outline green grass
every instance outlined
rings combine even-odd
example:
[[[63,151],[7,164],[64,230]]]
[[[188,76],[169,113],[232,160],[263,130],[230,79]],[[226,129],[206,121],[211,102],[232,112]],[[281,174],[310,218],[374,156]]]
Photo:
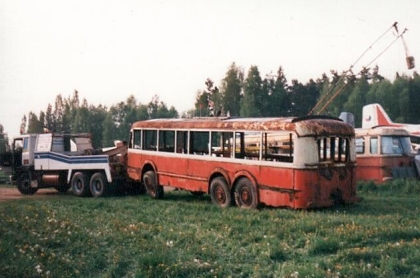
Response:
[[[16,200],[0,203],[0,276],[5,277],[330,277],[420,277],[420,205],[419,182],[407,182],[399,181],[379,187],[368,184],[359,184],[359,195],[364,199],[358,204],[314,211],[265,208],[258,210],[247,210],[235,208],[221,209],[212,205],[208,196],[198,199],[186,192],[175,191],[166,194],[164,200],[153,200],[146,196],[122,196],[106,198],[79,198],[67,195],[50,198]]]

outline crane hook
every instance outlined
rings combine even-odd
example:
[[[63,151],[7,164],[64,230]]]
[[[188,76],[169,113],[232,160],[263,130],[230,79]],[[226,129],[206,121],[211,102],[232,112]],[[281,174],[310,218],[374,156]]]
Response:
[[[415,62],[414,57],[409,55],[409,53],[407,45],[404,39],[403,34],[409,29],[404,29],[404,31],[400,34],[397,26],[398,22],[395,22],[393,25],[397,33],[398,37],[402,37],[401,38],[404,48],[406,56],[406,60],[407,66],[409,70],[414,68],[415,66]]]

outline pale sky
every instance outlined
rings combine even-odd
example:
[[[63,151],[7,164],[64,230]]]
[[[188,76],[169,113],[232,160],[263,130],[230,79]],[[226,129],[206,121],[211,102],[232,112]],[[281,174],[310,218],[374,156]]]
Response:
[[[46,0],[0,0],[0,122],[10,137],[17,135],[22,117],[31,111],[38,115],[41,110],[45,111],[49,102],[53,104],[58,93],[68,98],[76,88],[81,99],[86,99],[89,104],[111,106],[134,95],[139,102],[147,104],[155,94],[169,107],[174,106],[180,113],[193,108],[197,91],[205,88],[205,80],[209,78],[219,85],[233,61],[247,72],[251,65],[258,65],[262,78],[282,66],[289,82],[294,78],[305,84],[310,78],[317,79],[332,69],[341,72],[347,70],[373,42],[397,21],[400,30],[408,29],[404,36],[410,54],[420,64],[420,1],[414,0],[351,1],[319,0],[308,1],[276,0],[249,1],[245,0],[206,0],[147,1],[137,0],[107,1],[74,0],[70,1]],[[396,73],[412,75],[413,71],[407,69],[403,44],[400,39],[376,61],[382,75],[392,80]],[[396,32],[389,32],[353,68],[357,73],[395,39]]]

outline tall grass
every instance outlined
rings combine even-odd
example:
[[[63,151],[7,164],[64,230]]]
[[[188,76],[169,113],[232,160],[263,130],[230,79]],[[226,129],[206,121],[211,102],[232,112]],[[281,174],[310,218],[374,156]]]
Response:
[[[102,199],[79,198],[68,195],[51,198],[17,200],[0,203],[0,276],[9,277],[333,277],[420,277],[420,194],[413,194],[420,186],[418,182],[408,183],[400,181],[400,185],[390,184],[379,187],[361,184],[360,189],[361,202],[353,205],[313,211],[264,208],[257,210],[247,210],[235,208],[221,209],[212,205],[208,196],[198,199],[186,192],[178,191],[167,193],[164,200],[153,200],[146,196],[121,196]]]

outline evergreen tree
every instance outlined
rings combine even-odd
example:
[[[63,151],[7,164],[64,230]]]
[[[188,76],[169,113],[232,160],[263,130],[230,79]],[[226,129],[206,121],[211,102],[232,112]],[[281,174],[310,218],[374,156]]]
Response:
[[[291,109],[291,100],[289,95],[288,90],[287,80],[282,67],[280,66],[275,77],[275,82],[272,77],[268,81],[269,85],[268,95],[266,106],[266,111],[268,112],[265,116],[289,116]]]
[[[206,90],[201,91],[197,91],[196,95],[195,106],[195,111],[194,116],[217,116],[222,114],[224,110],[222,103],[222,97],[220,93],[218,88],[214,86],[214,82],[208,77],[205,82]]]
[[[112,135],[112,140],[114,140],[120,138],[124,136],[123,131],[125,129],[124,122],[126,114],[125,102],[119,102],[118,104],[111,107],[109,112],[111,113],[113,125],[115,126],[115,130],[113,134]]]
[[[218,116],[225,112],[222,103],[222,97],[218,87],[214,86],[214,82],[210,79],[208,78],[205,83],[207,88],[206,89],[207,101],[208,99],[207,109],[212,111],[210,111],[213,115]]]
[[[262,80],[259,72],[258,67],[252,65],[248,72],[248,74],[243,86],[244,86],[244,93],[243,97],[241,101],[240,115],[244,117],[260,117],[264,114],[263,99],[263,91]]]
[[[372,70],[371,79],[372,83],[376,83],[380,82],[385,79],[384,77],[379,74],[379,68],[377,64]]]
[[[6,162],[10,162],[9,155],[8,157],[7,153],[10,149],[8,141],[8,137],[6,133],[4,133],[4,130],[3,125],[0,124],[0,166],[4,166],[2,165]]]
[[[386,110],[391,118],[395,120],[406,115],[404,111],[408,109],[408,106],[406,100],[403,102],[406,104],[400,103],[400,99],[407,98],[408,91],[404,91],[404,89],[409,87],[408,77],[404,75],[398,75],[392,84],[390,94],[385,96],[388,110]]]
[[[125,115],[122,124],[119,129],[120,129],[119,135],[121,136],[121,140],[129,141],[129,132],[131,128],[132,124],[138,120],[138,117],[137,112],[138,114],[137,105],[137,101],[134,95],[130,95],[126,100],[126,104],[124,108],[125,112]]]
[[[91,133],[92,137],[92,146],[95,148],[113,146],[111,145],[102,145],[103,123],[105,120],[107,113],[107,108],[101,105],[100,105],[96,107],[90,104],[89,109],[90,124],[90,128],[89,132]]]
[[[140,104],[137,109],[137,121],[146,120],[149,118],[148,111],[148,107],[146,105],[142,104]]]
[[[222,81],[221,91],[222,99],[222,104],[224,111],[232,116],[239,116],[240,112],[240,104],[242,95],[241,94],[243,79],[243,71],[237,67],[235,63],[232,63],[225,77]]]
[[[420,75],[416,72],[413,73],[413,77],[409,82],[409,113],[407,117],[407,122],[411,123],[420,124],[420,112],[419,114],[420,108]]]
[[[310,79],[308,83],[305,85],[306,89],[307,96],[305,98],[305,108],[304,106],[305,115],[307,115],[312,108],[316,105],[316,102],[319,97],[320,93],[320,91],[318,88],[318,84],[312,79]]]
[[[107,147],[109,146],[113,146],[113,143],[116,138],[115,137],[116,130],[117,128],[114,121],[113,116],[111,112],[108,112],[105,117],[104,121],[102,123],[102,137],[101,146]]]
[[[72,132],[75,133],[83,133],[90,132],[91,124],[90,110],[88,106],[88,104],[86,100],[85,99],[81,107],[77,108],[75,112],[76,113],[74,119],[73,128]]]
[[[54,114],[53,112],[54,120],[54,127],[53,132],[61,133],[66,131],[65,130],[64,124],[63,120],[64,116],[64,106],[63,99],[61,94],[58,94],[55,101]]]
[[[354,88],[349,97],[347,102],[344,105],[344,110],[348,112],[350,112],[354,114],[356,127],[360,127],[361,126],[362,118],[362,109],[365,103],[366,103],[365,99],[366,95],[369,90],[369,85],[367,76],[366,72],[361,74],[363,75],[357,80]]]
[[[149,119],[153,119],[158,118],[158,113],[159,101],[159,97],[156,95],[154,95],[154,96],[150,102],[148,103],[147,108],[148,106],[148,111]]]
[[[29,134],[42,133],[43,131],[43,126],[38,119],[38,118],[35,113],[31,112],[30,111],[28,118],[28,124],[27,133]]]
[[[179,113],[178,112],[174,106],[172,106],[169,109],[168,113],[167,111],[167,118],[177,118],[179,117]]]
[[[295,116],[302,116],[306,115],[310,111],[311,107],[306,99],[306,97],[308,94],[305,86],[297,80],[292,80],[292,84],[289,89],[290,89],[291,93],[291,98],[293,105],[291,113]]]
[[[195,106],[195,111],[193,115],[199,117],[208,116],[210,115],[209,100],[210,96],[208,92],[204,90],[202,91],[197,91],[196,95]]]
[[[52,105],[50,104],[48,104],[47,109],[45,115],[44,126],[47,130],[51,132],[55,130],[55,123],[54,116],[52,112]]]
[[[44,131],[45,133],[45,114],[42,110],[40,113],[39,119],[39,123],[41,127],[43,133]]]

